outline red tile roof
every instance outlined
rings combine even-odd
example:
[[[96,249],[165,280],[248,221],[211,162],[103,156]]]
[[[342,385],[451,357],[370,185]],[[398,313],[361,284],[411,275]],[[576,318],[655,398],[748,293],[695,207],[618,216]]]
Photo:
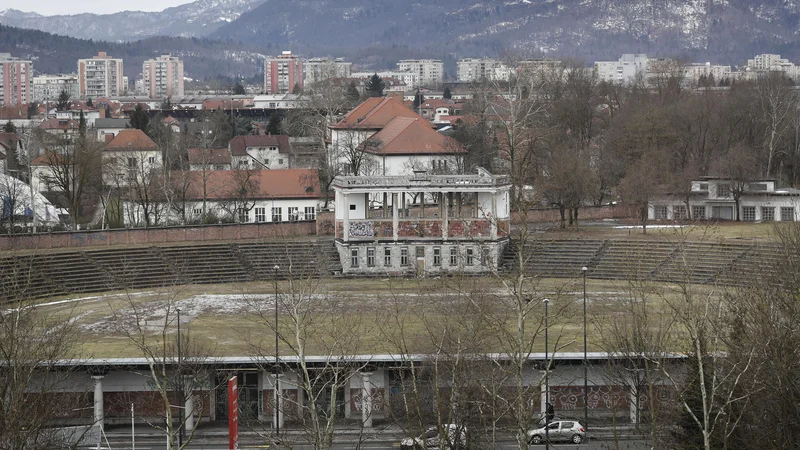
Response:
[[[366,145],[362,148],[367,152],[382,155],[442,154],[458,154],[467,152],[457,141],[432,129],[429,122],[423,118],[416,119],[401,117],[396,117],[380,131],[369,138],[368,142],[378,143],[374,146]]]
[[[0,132],[0,145],[6,148],[10,148],[15,145],[19,142],[19,136],[14,133]]]
[[[149,150],[158,150],[157,144],[142,131],[138,129],[126,129],[121,131],[106,145],[105,150],[116,151],[123,151],[136,150],[140,151]]]
[[[390,121],[396,117],[404,117],[414,119],[418,118],[424,120],[423,118],[396,99],[391,97],[374,97],[368,99],[346,114],[344,118],[339,122],[331,127],[334,128],[353,128],[380,129],[387,125]]]
[[[256,192],[250,194],[250,198],[259,199],[280,199],[303,198],[311,199],[320,197],[319,171],[315,169],[285,169],[283,170],[256,170],[250,171],[228,170],[217,170],[206,173],[206,198],[212,200],[223,200],[238,197],[237,187],[242,184],[242,177],[249,173]],[[202,200],[203,173],[198,171],[189,171],[179,172],[175,171],[170,179],[182,184],[186,179],[190,182],[186,200]]]
[[[228,148],[213,148],[209,149],[195,148],[191,148],[187,150],[189,164],[195,165],[202,164],[212,165],[217,164],[231,164],[231,155]]]
[[[232,156],[247,156],[246,148],[250,147],[264,147],[277,146],[280,153],[290,153],[289,137],[285,135],[247,135],[243,136],[236,136],[228,143]]]
[[[79,124],[77,121],[70,119],[62,119],[52,118],[44,121],[39,124],[39,129],[52,130],[79,130]]]

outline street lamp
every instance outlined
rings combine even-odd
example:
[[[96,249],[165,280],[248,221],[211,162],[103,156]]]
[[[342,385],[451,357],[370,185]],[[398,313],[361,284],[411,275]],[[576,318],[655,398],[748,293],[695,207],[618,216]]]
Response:
[[[549,431],[550,417],[548,413],[549,405],[549,370],[550,362],[548,353],[549,351],[549,317],[548,313],[549,299],[545,298],[544,297],[543,302],[545,306],[545,439],[546,449],[549,450]]]
[[[583,331],[584,357],[583,359],[584,371],[584,426],[588,434],[588,373],[587,340],[587,308],[586,285],[586,276],[589,269],[585,266],[581,268],[583,279]]]
[[[182,351],[181,353],[181,332],[180,328],[181,322],[180,318],[181,308],[176,308],[177,316],[177,346],[178,368],[178,405],[179,419],[178,430],[179,448],[181,448],[183,443],[183,399],[184,395],[183,388]]]
[[[276,436],[279,436],[280,432],[280,418],[279,401],[278,397],[279,393],[278,379],[279,373],[279,368],[278,364],[279,360],[279,345],[278,322],[278,272],[280,268],[278,264],[273,267],[274,271],[274,284],[275,294],[274,298],[275,304],[275,353],[274,388],[275,396],[274,394],[275,406],[275,424]]]

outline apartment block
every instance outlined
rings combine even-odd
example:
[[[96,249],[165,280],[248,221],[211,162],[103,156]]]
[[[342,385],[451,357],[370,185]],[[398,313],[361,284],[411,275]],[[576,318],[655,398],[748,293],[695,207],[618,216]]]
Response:
[[[79,89],[80,97],[84,98],[117,97],[123,95],[125,90],[123,84],[123,60],[109,56],[104,52],[99,52],[98,54],[89,59],[80,59],[78,62],[78,69]]]
[[[142,77],[145,94],[152,98],[182,97],[184,94],[184,64],[182,60],[176,57],[166,54],[153,59],[144,61],[142,68]]]
[[[732,70],[731,65],[713,65],[709,62],[704,63],[694,63],[688,64],[684,67],[684,71],[687,81],[692,81],[693,83],[697,83],[701,76],[712,77],[717,83],[727,77],[730,77]]]
[[[498,59],[490,58],[465,58],[457,61],[457,80],[460,82],[469,82],[483,80],[508,80],[510,76],[511,72],[508,67],[503,62]]]
[[[32,62],[28,60],[22,60],[12,56],[8,53],[0,53],[0,105],[6,106],[15,105],[26,104],[33,100],[31,97],[33,92],[32,83],[33,74],[32,69]]]
[[[420,85],[420,79],[418,74],[413,72],[406,72],[385,70],[383,71],[369,71],[355,72],[351,73],[351,78],[367,79],[376,74],[381,78],[385,80],[388,79],[395,79],[403,82],[408,90],[412,90]]]
[[[345,61],[342,57],[332,60],[325,58],[313,58],[306,61],[303,66],[304,74],[304,83],[309,86],[321,81],[332,78],[351,78],[352,62]]]
[[[435,87],[441,84],[443,80],[443,64],[441,60],[435,60],[428,59],[424,60],[402,60],[398,62],[398,70],[402,72],[410,72],[418,74],[419,78],[419,82],[421,86]]]
[[[62,91],[67,92],[71,98],[78,98],[80,95],[78,75],[42,75],[33,77],[33,101],[38,101],[53,100],[58,98]]]
[[[644,77],[647,69],[648,62],[648,58],[646,54],[623,54],[619,60],[615,61],[601,61],[595,62],[594,67],[599,81],[605,81],[611,83],[624,84],[633,82],[639,77]]]
[[[295,86],[303,87],[303,61],[297,56],[292,54],[291,51],[283,51],[281,55],[276,57],[267,58],[265,62],[265,94],[281,94],[292,93]]]

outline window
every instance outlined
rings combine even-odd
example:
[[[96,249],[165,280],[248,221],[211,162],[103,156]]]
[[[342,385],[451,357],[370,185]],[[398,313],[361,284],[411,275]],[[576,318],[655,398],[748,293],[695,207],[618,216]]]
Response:
[[[239,208],[238,211],[238,221],[241,223],[248,223],[249,221],[249,210],[245,208]]]
[[[267,167],[269,167],[270,162],[268,161],[271,161],[267,158],[268,159],[264,159],[264,165]]]
[[[702,220],[706,219],[706,210],[705,206],[701,205],[694,205],[696,206],[692,206],[692,218],[698,220]]]
[[[659,220],[663,220],[668,218],[668,209],[666,205],[654,205],[654,219]]]
[[[148,163],[151,164],[155,164],[155,158],[154,156],[150,156],[149,158],[148,156]]]
[[[239,168],[245,168],[249,167],[249,160],[241,159],[240,159],[238,164]]]
[[[781,221],[794,221],[795,219],[795,212],[794,207],[781,207],[780,212],[781,217],[780,218]]]
[[[202,209],[200,208],[194,208],[193,210],[193,214],[196,216],[198,216],[202,214]]]
[[[481,251],[481,265],[486,267],[489,263],[489,249],[487,248],[483,248],[482,246]]]
[[[718,184],[717,187],[717,197],[728,197],[731,195],[730,186],[729,184]]]
[[[677,220],[684,220],[688,218],[687,214],[687,210],[685,205],[674,205],[673,208],[673,218]]]
[[[749,190],[754,191],[766,191],[767,189],[767,184],[765,183],[753,183],[749,184]]]
[[[422,246],[419,246],[415,247],[415,256],[418,258],[424,258],[425,256],[425,248]]]
[[[389,267],[391,266],[391,248],[389,247],[385,247],[384,250],[384,266]]]
[[[289,207],[288,210],[288,220],[291,222],[295,222],[299,220],[299,208],[297,207]]]
[[[373,247],[368,247],[367,250],[367,266],[370,267],[374,267],[375,265],[375,248]]]
[[[699,190],[704,191],[708,191],[708,183],[699,183]]]
[[[316,218],[316,208],[312,206],[313,207],[305,207],[304,210],[304,216],[305,220],[315,220]]]
[[[283,159],[278,159],[278,165],[281,166],[284,164]]]
[[[256,207],[255,210],[255,220],[257,223],[266,222],[266,208],[264,207]]]
[[[409,251],[408,247],[402,247],[401,250],[401,266],[408,266],[409,264]]]
[[[474,249],[470,248],[466,248],[466,265],[470,266],[474,265]]]
[[[441,266],[441,248],[439,247],[434,247],[433,250],[433,265],[436,266]]]
[[[456,247],[451,247],[450,250],[450,265],[453,266],[457,266],[458,264],[458,248]]]
[[[761,220],[764,221],[774,221],[775,219],[775,207],[766,207],[762,206],[761,209]]]
[[[744,221],[755,221],[755,207],[753,206],[746,206],[742,207],[742,215],[741,219]]]
[[[354,211],[356,210],[356,206],[355,204],[351,204],[350,206],[349,204],[349,210]]]
[[[272,211],[272,222],[281,222],[282,220],[282,208],[280,207],[273,207],[271,213]]]
[[[352,248],[351,251],[351,267],[358,267],[359,263],[359,255],[358,248]]]
[[[136,159],[137,158],[130,157],[128,158],[127,159],[128,163],[128,167],[131,169],[135,169],[137,164]]]

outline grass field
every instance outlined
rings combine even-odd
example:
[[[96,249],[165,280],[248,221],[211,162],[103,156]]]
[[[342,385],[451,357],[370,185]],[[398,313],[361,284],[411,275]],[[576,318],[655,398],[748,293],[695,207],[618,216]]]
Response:
[[[324,279],[290,287],[288,282],[279,282],[279,328],[283,336],[294,336],[288,311],[301,289],[309,294],[300,308],[308,337],[308,355],[395,353],[401,353],[401,343],[410,352],[427,353],[436,350],[435,341],[492,351],[503,351],[509,347],[499,339],[498,326],[511,333],[516,330],[516,314],[505,309],[510,303],[508,291],[497,278],[472,278],[462,279]],[[121,330],[133,323],[135,307],[140,318],[146,318],[149,338],[156,338],[164,324],[166,305],[181,309],[183,332],[212,356],[237,356],[272,355],[274,343],[273,318],[274,304],[274,284],[268,282],[234,285],[193,285],[131,293],[119,292],[41,303],[40,309],[76,322],[81,358],[114,358],[143,356]],[[529,336],[541,327],[544,314],[541,298],[550,298],[550,340],[563,352],[583,351],[583,296],[581,279],[543,279],[530,286],[531,305],[526,321]],[[599,332],[610,324],[629,320],[622,300],[628,296],[632,286],[624,282],[587,280],[589,351],[605,351]],[[650,286],[652,312],[664,314],[664,301],[670,296],[668,285]],[[544,338],[541,334],[534,339],[532,351],[544,352]],[[177,327],[173,311],[167,331],[170,340],[176,335]],[[491,312],[490,317],[483,316],[473,304],[479,304]],[[280,352],[285,355],[294,354],[283,341]],[[699,291],[708,292],[710,287],[696,286]]]

